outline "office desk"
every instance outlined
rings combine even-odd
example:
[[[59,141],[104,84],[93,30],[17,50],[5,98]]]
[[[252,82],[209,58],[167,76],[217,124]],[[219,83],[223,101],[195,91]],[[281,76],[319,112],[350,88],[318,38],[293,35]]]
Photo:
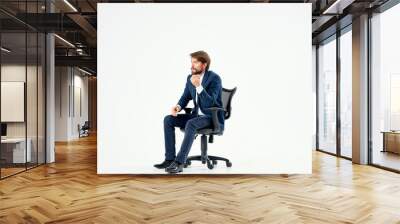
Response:
[[[380,132],[383,133],[383,148],[382,152],[390,152],[400,154],[400,132],[396,131],[384,131]]]
[[[1,139],[1,156],[4,161],[5,159],[5,163],[15,163],[13,164],[20,163],[31,162],[31,148],[32,142],[30,138],[27,138],[27,142],[26,153],[25,155],[25,138],[8,138],[4,139]]]

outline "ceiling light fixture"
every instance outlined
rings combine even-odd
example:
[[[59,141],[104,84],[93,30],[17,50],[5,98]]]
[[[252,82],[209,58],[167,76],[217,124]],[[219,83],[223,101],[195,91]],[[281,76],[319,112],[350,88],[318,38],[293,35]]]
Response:
[[[79,70],[84,73],[90,75],[91,76],[93,75],[89,72],[85,70],[78,67],[78,71]]]
[[[10,53],[12,51],[4,47],[1,47],[1,49],[0,47],[1,51],[3,51],[7,53]]]
[[[75,45],[65,39],[60,36],[56,34],[54,34],[56,37],[68,45],[74,48],[75,48]]]
[[[356,0],[337,0],[326,9],[324,11],[322,14],[342,14],[344,9],[354,2]]]
[[[78,12],[78,11],[68,0],[64,0],[65,4],[67,4],[73,11]]]

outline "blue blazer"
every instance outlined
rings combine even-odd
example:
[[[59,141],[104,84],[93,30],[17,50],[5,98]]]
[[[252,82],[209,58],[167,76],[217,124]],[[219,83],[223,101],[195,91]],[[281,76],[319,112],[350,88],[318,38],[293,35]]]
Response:
[[[222,87],[221,78],[217,74],[212,71],[206,71],[204,74],[201,85],[203,86],[202,92],[198,95],[199,103],[196,102],[196,89],[194,85],[190,82],[191,75],[188,75],[186,85],[183,93],[178,103],[182,109],[185,108],[190,100],[193,100],[195,106],[192,111],[192,115],[193,114],[197,115],[198,107],[200,108],[205,115],[211,118],[212,114],[210,110],[206,110],[207,108],[214,107],[218,107],[222,108],[223,104],[221,99],[222,91]],[[218,120],[223,131],[224,125],[224,111],[218,111]]]

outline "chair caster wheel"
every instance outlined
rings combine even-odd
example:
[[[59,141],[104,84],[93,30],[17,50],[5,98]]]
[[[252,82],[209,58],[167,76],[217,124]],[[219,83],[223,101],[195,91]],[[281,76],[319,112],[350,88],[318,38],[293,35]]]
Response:
[[[227,161],[226,164],[227,167],[232,167],[232,163],[229,161]]]
[[[213,165],[217,165],[217,160],[212,160]]]
[[[191,161],[187,160],[189,161],[186,161],[185,165],[184,163],[184,168],[186,168],[191,165]]]
[[[214,165],[209,161],[207,161],[207,166],[209,169],[213,169],[214,167]]]

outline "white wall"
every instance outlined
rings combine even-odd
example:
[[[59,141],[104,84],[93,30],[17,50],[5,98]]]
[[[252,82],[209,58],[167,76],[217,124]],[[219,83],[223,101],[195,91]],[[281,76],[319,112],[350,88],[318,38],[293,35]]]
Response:
[[[98,173],[166,173],[153,167],[154,163],[161,162],[164,157],[163,118],[177,102],[183,91],[186,78],[190,71],[190,60],[189,53],[201,49],[207,51],[212,58],[211,69],[220,75],[225,88],[238,87],[232,106],[233,110],[232,117],[226,121],[224,136],[216,137],[214,143],[209,145],[209,153],[228,157],[233,163],[233,168],[226,168],[222,162],[214,170],[209,170],[199,162],[184,171],[187,173],[311,173],[312,125],[311,16],[311,4],[149,4],[98,4]],[[195,140],[190,155],[200,154],[199,139]],[[177,150],[179,150],[183,134],[177,130]]]
[[[26,67],[25,65],[13,64],[7,64],[1,66],[1,81],[4,82],[14,82],[14,81],[27,83],[26,82],[26,71],[28,71],[27,75],[28,74],[32,74],[32,71],[35,70],[35,74],[36,74],[36,70],[37,69],[32,66],[30,66]],[[23,122],[6,122],[8,123],[7,128],[8,136],[18,137],[22,137],[25,136],[25,123]],[[8,110],[8,108],[2,108],[2,110]],[[33,93],[29,94],[33,96]],[[24,108],[21,109],[24,111]],[[35,107],[36,109],[36,104]]]
[[[1,66],[1,81],[8,82],[16,81],[19,82],[26,82],[26,74],[28,79],[27,96],[27,109],[28,131],[28,137],[35,132],[36,137],[36,128],[37,116],[36,111],[37,107],[36,88],[36,66],[28,66],[16,64],[6,64]],[[25,130],[26,122],[7,122],[7,133],[8,137],[25,137]],[[7,108],[2,108],[2,110],[7,110]],[[43,135],[38,137],[43,138]],[[39,105],[40,108],[43,105]],[[41,71],[38,72],[41,73]]]
[[[55,118],[56,122],[55,133],[55,141],[67,141],[79,138],[78,128],[78,124],[83,125],[84,122],[88,120],[88,78],[81,72],[77,69],[72,67],[56,67],[55,94]],[[82,105],[81,112],[80,114],[77,105]],[[80,93],[81,97],[78,97]]]
[[[72,108],[73,114],[71,122],[71,126],[73,127],[71,131],[71,135],[75,138],[79,137],[79,133],[77,128],[78,124],[83,125],[85,121],[88,121],[88,77],[86,76],[81,76],[85,74],[79,71],[80,70],[75,69],[74,73],[74,84],[73,82],[74,89],[74,93],[75,95],[73,97],[75,101],[74,103],[74,107]],[[79,107],[81,107],[80,109],[79,111]]]
[[[11,63],[13,64],[3,64],[1,67],[1,82],[22,82],[26,83],[26,108],[22,107],[23,113],[26,109],[27,116],[27,120],[23,122],[7,122],[7,137],[11,138],[18,137],[18,138],[27,136],[30,139],[32,155],[32,161],[36,162],[36,158],[39,158],[39,164],[44,162],[45,139],[44,138],[45,132],[44,128],[45,124],[44,107],[45,94],[44,75],[41,66],[30,66],[32,65],[25,66],[25,64]],[[2,111],[7,110],[11,108],[1,108]],[[38,149],[39,156],[35,155]]]

